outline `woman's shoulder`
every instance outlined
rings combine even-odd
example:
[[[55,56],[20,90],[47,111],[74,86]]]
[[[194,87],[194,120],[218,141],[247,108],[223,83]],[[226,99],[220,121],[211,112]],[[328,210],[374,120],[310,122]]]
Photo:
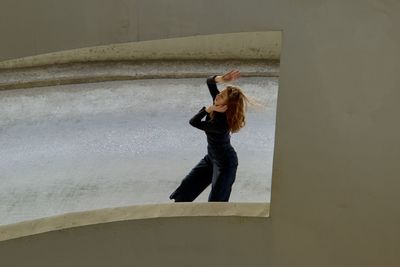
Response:
[[[217,113],[214,116],[215,121],[217,121],[219,123],[223,124],[227,124],[227,118],[226,113],[215,112]]]
[[[226,119],[226,113],[224,112],[214,112],[214,118],[219,119]]]

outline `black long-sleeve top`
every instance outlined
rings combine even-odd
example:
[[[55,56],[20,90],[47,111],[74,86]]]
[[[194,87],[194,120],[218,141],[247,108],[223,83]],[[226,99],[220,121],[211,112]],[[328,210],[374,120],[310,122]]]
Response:
[[[230,145],[230,136],[229,127],[227,122],[226,113],[214,112],[214,117],[212,120],[207,111],[205,106],[203,106],[198,113],[191,118],[189,122],[192,126],[204,131],[207,137],[207,141],[209,145],[214,147],[219,146]],[[213,100],[213,103],[219,91],[216,84],[215,79],[216,75],[207,78],[207,84],[208,88]],[[202,121],[202,119],[205,115],[206,117],[205,121]]]

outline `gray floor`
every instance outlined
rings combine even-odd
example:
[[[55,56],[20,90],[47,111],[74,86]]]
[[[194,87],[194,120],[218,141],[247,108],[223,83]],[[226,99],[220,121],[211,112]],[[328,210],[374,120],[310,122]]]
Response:
[[[157,203],[170,203],[168,196],[179,185],[181,180],[206,153],[206,136],[203,132],[191,126],[188,121],[201,107],[213,104],[204,79],[163,79],[108,82],[0,91],[0,225],[69,212],[138,204]],[[237,175],[230,202],[269,202],[275,127],[275,118],[278,78],[261,78],[241,78],[235,84],[241,86],[246,93],[265,104],[265,109],[250,108],[247,114],[247,126],[238,133],[232,135],[231,142],[238,154],[239,160]],[[209,186],[195,201],[205,202],[211,189]]]

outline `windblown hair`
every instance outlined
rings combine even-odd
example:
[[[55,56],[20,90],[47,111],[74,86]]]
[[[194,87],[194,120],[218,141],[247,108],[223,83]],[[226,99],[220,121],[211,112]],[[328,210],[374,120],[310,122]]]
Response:
[[[227,120],[230,132],[235,133],[237,132],[246,125],[246,117],[245,113],[247,110],[247,106],[249,102],[248,98],[242,91],[239,87],[231,85],[226,86],[228,97],[228,104],[227,102],[228,107],[225,113],[226,113]],[[214,111],[209,115],[212,119],[214,116]]]

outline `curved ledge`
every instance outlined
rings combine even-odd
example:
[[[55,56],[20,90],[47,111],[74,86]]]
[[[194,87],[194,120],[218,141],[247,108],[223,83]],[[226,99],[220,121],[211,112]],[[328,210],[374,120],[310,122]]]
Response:
[[[206,202],[204,203],[177,203],[138,205],[124,207],[108,208],[96,210],[69,213],[11,224],[0,226],[0,241],[6,240],[53,231],[82,226],[120,221],[164,217],[199,216],[234,216],[257,217],[269,217],[269,203],[246,203]]]
[[[281,31],[265,31],[263,32],[243,32],[214,34],[151,40],[147,41],[136,41],[124,43],[111,43],[103,45],[64,50],[60,47],[53,47],[51,42],[40,48],[41,52],[46,54],[36,54],[31,56],[6,60],[2,61],[0,52],[0,69],[6,69],[81,62],[115,61],[128,60],[132,61],[145,60],[207,60],[218,59],[222,60],[239,59],[244,60],[252,59],[279,60],[281,53],[281,43],[282,35]],[[15,55],[28,53],[24,47],[24,51],[15,51]],[[61,49],[61,51],[53,52],[56,49]]]
[[[68,64],[43,66],[39,67],[12,69],[14,70],[0,70],[0,90],[49,86],[68,84],[75,84],[122,80],[152,79],[169,78],[198,78],[208,76],[226,69],[233,69],[240,66],[242,77],[279,77],[279,61],[265,60],[162,60],[152,60],[150,61],[133,61],[101,62],[74,63]]]

